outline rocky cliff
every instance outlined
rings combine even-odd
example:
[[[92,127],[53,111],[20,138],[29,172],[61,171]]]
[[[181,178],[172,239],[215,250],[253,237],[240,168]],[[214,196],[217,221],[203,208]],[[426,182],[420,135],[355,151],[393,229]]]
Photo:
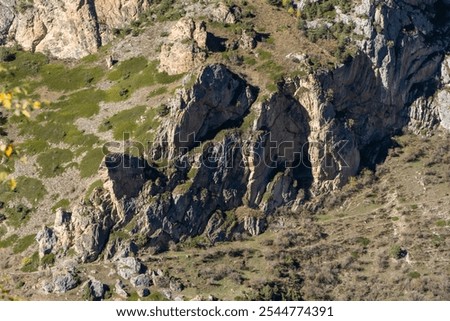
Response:
[[[99,1],[51,1],[37,0],[33,1],[23,0],[1,0],[0,5],[0,44],[18,44],[27,50],[43,52],[58,58],[71,58],[78,59],[96,51],[98,47],[109,42],[112,38],[112,32],[114,28],[122,28],[137,18],[149,5],[151,1],[143,0],[123,1],[125,0]]]
[[[168,103],[168,115],[163,121],[146,159],[128,159],[126,155],[118,156],[119,162],[113,170],[107,157],[103,168],[104,189],[94,194],[90,203],[74,210],[69,234],[59,237],[72,243],[83,261],[95,260],[107,244],[109,234],[128,225],[133,241],[160,251],[166,249],[170,241],[177,241],[206,232],[213,242],[233,238],[236,233],[260,234],[265,228],[264,216],[287,204],[296,210],[310,198],[342,187],[364,167],[372,168],[385,157],[391,137],[408,125],[415,131],[431,131],[440,126],[449,128],[448,58],[449,4],[442,1],[388,1],[382,2],[362,1],[353,12],[358,23],[355,29],[363,38],[358,41],[359,52],[348,62],[330,71],[323,71],[304,77],[286,78],[277,84],[277,91],[256,101],[259,91],[242,76],[219,64],[202,67],[192,84],[178,92]],[[183,72],[205,60],[207,34],[204,25],[189,19],[182,19],[174,26],[166,44],[161,48],[161,68],[169,73]],[[230,225],[226,212],[238,209],[241,215]],[[122,162],[132,163],[131,172]],[[339,19],[350,19],[343,14]]]

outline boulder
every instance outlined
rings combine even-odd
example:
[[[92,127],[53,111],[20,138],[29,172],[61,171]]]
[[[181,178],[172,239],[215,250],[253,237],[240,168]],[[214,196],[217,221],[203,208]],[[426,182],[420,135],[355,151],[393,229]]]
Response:
[[[117,280],[117,282],[115,284],[115,293],[121,297],[127,299],[129,295],[125,289],[125,287],[122,281],[121,280]]]
[[[137,275],[143,271],[144,267],[136,258],[132,257],[128,257],[124,258],[120,258],[118,262],[117,263],[117,271],[118,275],[127,280],[131,278],[133,276]]]
[[[166,43],[162,45],[160,56],[160,70],[166,72],[170,75],[185,73],[200,65],[206,60],[207,54],[207,47],[206,43],[207,37],[206,26],[204,22],[194,22],[194,20],[190,18],[181,18],[172,29],[167,39]]]
[[[150,278],[147,274],[141,274],[134,277],[131,277],[130,280],[131,285],[135,287],[148,287],[150,286],[152,282]]]
[[[39,249],[38,251],[41,258],[45,255],[51,253],[53,249],[57,242],[57,239],[53,230],[47,227],[45,227],[40,231],[38,232],[36,236],[36,240],[39,244]]]
[[[230,7],[220,1],[218,4],[209,7],[208,18],[212,20],[212,21],[230,24],[234,24],[240,20],[242,15],[241,9],[235,5]]]
[[[89,294],[89,296],[92,300],[96,301],[104,299],[105,294],[106,290],[106,286],[100,281],[93,278],[87,282],[87,283],[86,287]]]
[[[255,31],[251,30],[243,30],[239,40],[239,48],[240,48],[244,50],[251,50],[257,47],[256,35]]]
[[[121,28],[138,18],[140,13],[147,9],[150,4],[150,0],[101,0],[76,2],[64,1],[49,1],[45,0],[21,1],[20,5],[16,5],[16,1],[6,0],[0,2],[0,45],[7,43],[17,43],[25,49],[47,53],[61,59],[69,58],[78,59],[97,51],[98,47],[113,39],[113,28]]]
[[[75,277],[73,273],[67,272],[66,273],[60,274],[57,275],[53,277],[53,293],[64,293],[78,286],[79,282],[77,278]]]

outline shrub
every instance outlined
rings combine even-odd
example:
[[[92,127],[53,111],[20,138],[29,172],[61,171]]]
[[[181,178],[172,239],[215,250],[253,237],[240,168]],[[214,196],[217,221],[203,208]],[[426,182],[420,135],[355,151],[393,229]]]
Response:
[[[55,254],[51,253],[43,256],[40,261],[40,265],[44,267],[48,267],[53,265],[55,261]]]
[[[40,262],[38,252],[35,252],[31,257],[27,257],[22,260],[22,266],[21,271],[24,272],[33,272],[38,270]]]
[[[0,47],[0,61],[5,62],[10,62],[15,60],[16,58],[16,54],[10,48],[4,47]]]
[[[407,275],[412,279],[416,279],[420,277],[421,275],[419,272],[415,271],[413,272],[411,272]]]

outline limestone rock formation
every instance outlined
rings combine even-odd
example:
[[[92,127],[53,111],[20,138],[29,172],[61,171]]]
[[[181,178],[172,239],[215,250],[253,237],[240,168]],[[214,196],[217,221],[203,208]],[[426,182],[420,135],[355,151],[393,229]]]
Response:
[[[138,18],[139,14],[149,6],[150,0],[119,0],[107,1],[103,0],[77,1],[71,1],[67,0],[59,1],[38,0],[30,1],[5,0],[0,2],[0,44],[18,43],[25,49],[47,53],[58,58],[80,58],[96,51],[99,46],[111,40],[113,28],[119,28]]]
[[[218,64],[207,66],[200,71],[200,75],[194,84],[192,89],[182,90],[172,102],[170,108],[170,115],[161,127],[161,131],[156,140],[161,150],[168,152],[166,158],[183,153],[223,127],[239,120],[247,113],[256,96],[257,91],[255,87],[248,86],[244,80],[232,72],[223,65]]]
[[[95,191],[88,202],[76,206],[70,214],[58,213],[54,229],[58,244],[64,249],[73,246],[80,262],[94,261],[105,250],[105,259],[113,261],[118,275],[141,289],[148,287],[149,281],[143,264],[130,253],[138,253],[137,247],[159,252],[167,249],[171,243],[187,240],[203,233],[211,243],[237,238],[241,235],[258,235],[267,228],[267,216],[284,206],[298,208],[310,198],[342,187],[364,167],[374,168],[389,146],[391,137],[408,125],[418,132],[431,131],[440,126],[450,129],[449,92],[450,78],[448,52],[448,24],[434,6],[438,1],[386,1],[381,5],[368,0],[363,0],[356,8],[356,30],[367,36],[358,42],[359,51],[352,59],[332,70],[316,72],[302,77],[287,78],[278,82],[275,92],[258,98],[258,89],[243,77],[220,63],[192,69],[205,61],[207,33],[203,24],[185,17],[176,23],[161,51],[161,70],[173,74],[191,71],[185,78],[184,86],[167,105],[169,113],[162,117],[155,141],[148,154],[137,157],[116,154],[106,156],[100,172],[104,187]],[[157,287],[179,289],[164,273],[152,272],[152,281]],[[114,232],[122,230],[127,225],[127,235],[123,239],[110,237]],[[365,13],[371,19],[362,19]],[[295,59],[307,60],[306,56]]]
[[[57,240],[53,230],[47,227],[44,227],[36,236],[36,241],[38,242],[39,246],[39,256],[42,257],[47,254],[51,253],[53,248],[56,244]]]
[[[210,19],[213,21],[230,24],[234,24],[240,20],[242,14],[241,10],[238,6],[234,5],[230,7],[221,2],[220,2],[216,5],[218,6],[213,6],[209,8],[208,17]]]
[[[121,297],[126,299],[129,295],[126,291],[123,282],[121,280],[117,280],[115,284],[115,293],[116,293]]]
[[[439,114],[439,118],[441,126],[446,129],[450,131],[450,56],[447,56],[442,66],[441,73],[441,88],[438,92],[435,98],[434,102],[436,107]]]
[[[64,293],[68,291],[77,287],[79,282],[73,272],[69,271],[65,271],[54,275],[51,281],[44,283],[42,287],[44,293]]]
[[[167,39],[167,43],[163,44],[160,55],[160,70],[166,72],[170,75],[183,73],[191,70],[200,65],[206,60],[207,52],[206,42],[207,38],[206,26],[204,22],[195,22],[190,18],[181,18],[172,29],[170,34]]]
[[[106,287],[102,282],[94,278],[91,278],[87,283],[85,287],[86,287],[86,296],[95,301],[101,300],[104,299]]]
[[[436,112],[424,105],[425,101],[429,102],[439,86],[439,76],[442,62],[449,45],[448,32],[450,26],[447,22],[449,3],[435,0],[426,2],[420,7],[417,1],[387,1],[380,5],[364,0],[355,9],[355,14],[368,13],[372,19],[362,19],[355,17],[356,29],[368,37],[359,42],[360,52],[351,62],[339,68],[310,79],[300,81],[300,89],[297,93],[299,101],[307,110],[311,118],[310,151],[315,191],[322,192],[339,187],[346,183],[351,175],[355,174],[361,166],[373,166],[386,148],[390,137],[409,123],[410,119],[408,113],[412,104],[412,118],[421,123],[436,126]],[[324,146],[335,146],[335,152],[329,152]]]
[[[102,195],[94,193],[93,198],[94,206],[90,207],[86,207],[81,204],[75,207],[71,213],[65,213],[61,211],[57,212],[56,217],[54,230],[59,241],[58,244],[63,251],[70,247],[74,247],[77,254],[82,262],[87,262],[96,260],[98,256],[104,248],[109,237],[110,232],[116,221],[120,221],[116,216],[117,210],[112,206],[112,202],[108,195]]]

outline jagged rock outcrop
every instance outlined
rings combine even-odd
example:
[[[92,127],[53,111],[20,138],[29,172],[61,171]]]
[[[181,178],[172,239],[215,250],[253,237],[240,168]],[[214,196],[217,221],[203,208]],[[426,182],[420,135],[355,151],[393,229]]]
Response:
[[[408,124],[410,120],[409,112],[411,104],[413,121],[432,126],[436,125],[436,108],[429,109],[424,102],[429,101],[439,88],[439,76],[445,53],[449,48],[448,29],[449,31],[448,17],[450,5],[447,1],[434,0],[420,3],[416,1],[388,1],[377,3],[365,0],[355,8],[357,29],[367,37],[359,43],[361,51],[351,62],[337,69],[300,82],[300,89],[297,93],[300,103],[305,106],[311,118],[310,153],[314,183],[314,190],[319,193],[340,187],[363,166],[372,166],[380,160],[391,136]],[[361,19],[361,13],[369,14],[369,19]],[[334,152],[329,150],[326,146],[333,147]]]
[[[387,1],[378,3],[363,0],[354,12],[359,13],[356,30],[362,30],[367,37],[359,43],[360,49],[354,58],[332,70],[319,72],[303,77],[279,81],[276,92],[256,100],[259,91],[242,77],[221,64],[208,65],[200,69],[198,77],[193,80],[193,73],[185,77],[185,85],[167,105],[169,114],[161,117],[161,124],[154,144],[145,159],[123,155],[108,155],[100,171],[104,184],[103,188],[96,191],[89,202],[74,209],[70,218],[54,226],[58,241],[74,247],[81,261],[93,261],[105,248],[105,258],[117,263],[117,273],[139,287],[147,287],[142,264],[130,255],[132,244],[159,252],[167,249],[170,242],[178,242],[204,233],[211,243],[238,238],[241,234],[258,235],[267,228],[266,216],[285,206],[297,208],[310,198],[340,188],[363,167],[374,167],[384,156],[392,136],[408,125],[419,131],[432,130],[440,124],[445,128],[449,128],[448,87],[450,81],[448,57],[442,66],[449,45],[447,37],[448,25],[436,3],[450,9],[448,2]],[[186,17],[176,24],[161,52],[161,69],[171,74],[187,71],[204,59],[202,48],[206,48],[206,29]],[[122,229],[127,225],[127,241],[110,237],[111,233]],[[163,274],[151,280],[162,288],[168,286]],[[368,13],[369,19],[362,19],[362,12]]]
[[[106,43],[112,39],[112,28],[120,28],[138,18],[139,14],[149,6],[150,0],[116,0],[108,1],[104,0],[72,1],[67,0],[61,1],[36,0],[32,1],[2,0],[0,4],[0,44],[8,44],[17,43],[27,50],[43,52],[58,58],[72,58],[77,59],[97,51],[98,46]]]
[[[240,122],[256,98],[257,91],[255,87],[250,86],[240,77],[232,72],[223,65],[216,64],[207,66],[200,71],[200,75],[194,84],[192,89],[180,91],[171,103],[169,117],[162,124],[161,131],[156,140],[158,147],[158,156],[162,156],[162,151],[165,151],[165,157],[172,158],[187,151],[209,136],[215,135],[222,127],[231,126],[233,122]]]
[[[61,213],[57,213],[57,217],[54,228],[59,241],[59,246],[64,250],[70,247],[74,248],[81,262],[90,262],[96,260],[105,246],[112,228],[119,219],[116,208],[113,206],[108,194],[100,194],[97,190],[92,197],[92,206],[88,207],[81,204],[75,207],[71,213],[67,213],[63,219]]]
[[[77,287],[79,282],[74,271],[62,271],[54,275],[50,281],[46,281],[42,286],[43,293],[64,293],[68,291]]]
[[[125,286],[121,280],[117,280],[115,284],[115,293],[119,295],[121,297],[126,299],[129,295],[126,290],[125,287]]]
[[[162,45],[160,56],[160,70],[166,72],[170,75],[185,73],[202,64],[206,60],[207,54],[207,39],[206,24],[203,22],[196,22],[191,18],[181,18],[172,29],[167,39],[167,42]]]
[[[211,6],[207,8],[208,12],[207,13],[208,18],[213,21],[230,24],[234,24],[240,20],[242,15],[242,10],[238,6],[234,5],[230,7],[225,4],[221,2],[215,6]]]
[[[84,299],[87,299],[96,301],[104,299],[105,294],[107,286],[100,281],[94,278],[92,278],[86,282],[85,288]]]
[[[57,242],[57,239],[55,234],[53,230],[45,226],[36,236],[36,241],[38,242],[39,246],[39,255],[41,258],[45,255],[51,253]]]

